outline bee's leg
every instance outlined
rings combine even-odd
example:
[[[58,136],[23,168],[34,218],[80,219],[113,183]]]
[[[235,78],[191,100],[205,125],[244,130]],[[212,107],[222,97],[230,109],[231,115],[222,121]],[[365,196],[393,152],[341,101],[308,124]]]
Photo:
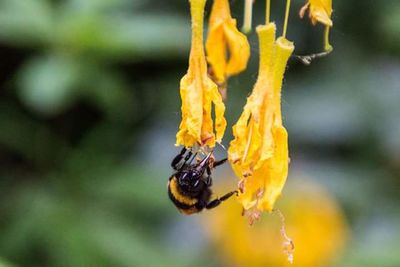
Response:
[[[171,165],[172,168],[176,169],[176,165],[182,160],[183,156],[187,150],[185,149],[187,148],[183,147],[179,154],[172,160]]]
[[[205,179],[206,184],[208,187],[212,186],[211,168],[209,165],[208,165],[207,164],[206,173],[207,175]],[[214,162],[212,168],[216,168],[214,167],[221,165],[227,161],[227,158]]]
[[[178,170],[182,168],[190,158],[192,156],[192,152],[191,151],[184,157],[185,152],[186,154],[187,149],[184,147],[180,152],[173,160],[171,163],[171,167],[176,170]],[[183,163],[182,161],[183,159]]]
[[[211,187],[213,182],[212,181],[212,177],[211,176],[207,176],[205,183],[206,183],[207,187]]]
[[[238,191],[235,190],[235,191],[230,192],[226,194],[220,198],[213,200],[206,205],[206,209],[212,209],[216,207],[222,203],[224,201],[228,199],[233,195],[235,194],[238,195]]]
[[[205,182],[208,187],[212,186],[212,183],[211,170],[209,166],[207,166],[206,173],[207,175],[205,179]]]
[[[184,163],[188,163],[187,162],[191,157],[193,154],[190,150],[189,153],[185,156],[184,161]]]
[[[187,163],[189,161],[188,166],[189,165],[191,165],[193,161],[196,157],[198,153],[196,152],[194,155],[191,151],[189,155],[188,153],[188,156],[185,157],[185,163]],[[190,157],[191,156],[193,157],[189,160]]]
[[[223,164],[227,161],[227,158],[224,158],[224,159],[217,161],[214,162],[213,167],[214,168]]]

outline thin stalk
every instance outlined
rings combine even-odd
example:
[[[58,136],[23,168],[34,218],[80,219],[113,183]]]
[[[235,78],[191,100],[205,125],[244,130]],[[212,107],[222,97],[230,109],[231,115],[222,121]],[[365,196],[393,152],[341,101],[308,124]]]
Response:
[[[266,0],[266,24],[267,26],[270,22],[270,0]]]
[[[251,31],[252,27],[252,14],[253,4],[253,0],[245,0],[244,15],[244,21],[243,25],[242,30],[244,33],[248,33]]]
[[[330,44],[329,42],[329,38],[330,26],[326,26],[325,28],[324,37],[324,49],[326,52],[330,52],[334,49],[333,48]]]
[[[290,8],[291,2],[291,0],[287,0],[286,5],[285,17],[283,31],[282,36],[285,38],[286,37],[288,22]]]

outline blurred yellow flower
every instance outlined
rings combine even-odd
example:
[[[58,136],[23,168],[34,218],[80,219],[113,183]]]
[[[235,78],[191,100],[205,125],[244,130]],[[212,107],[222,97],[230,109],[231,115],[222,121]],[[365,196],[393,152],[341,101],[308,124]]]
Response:
[[[288,137],[287,132],[282,123],[281,110],[281,86],[287,62],[294,49],[294,45],[284,37],[275,38],[276,27],[274,23],[256,27],[260,45],[260,62],[258,79],[239,119],[233,128],[234,139],[230,144],[228,152],[228,158],[236,175],[240,178],[239,187],[240,193],[238,198],[251,220],[255,219],[259,216],[261,211],[272,211],[275,201],[280,195],[288,174]]]
[[[204,8],[206,0],[190,0],[192,23],[192,39],[188,70],[186,75],[181,79],[180,86],[180,93],[182,101],[182,105],[181,110],[182,114],[182,118],[179,130],[176,136],[176,145],[182,145],[186,147],[192,147],[196,145],[214,147],[216,142],[220,142],[224,134],[226,126],[226,121],[224,117],[225,106],[219,93],[217,85],[208,77],[207,70],[207,66],[203,42],[203,30]],[[213,103],[215,112],[215,125],[213,125],[212,108]]]
[[[332,9],[332,0],[308,0],[306,4],[301,8],[299,14],[301,18],[303,18],[307,9],[309,9],[309,16],[313,25],[316,25],[318,22],[325,25],[324,47],[325,51],[329,51],[333,49],[329,42],[329,29],[334,25],[331,19]]]
[[[209,21],[209,30],[206,43],[207,59],[211,67],[213,77],[218,84],[223,84],[228,77],[239,73],[245,69],[250,55],[250,47],[246,36],[237,29],[236,24],[236,20],[231,17],[229,2],[228,0],[214,0]]]
[[[270,215],[251,227],[247,225],[246,220],[241,220],[236,216],[241,209],[240,205],[233,201],[226,203],[216,210],[203,215],[206,232],[215,246],[216,253],[224,263],[223,266],[243,266],[262,267],[266,266],[281,267],[287,266],[300,267],[316,267],[329,266],[337,259],[347,240],[348,230],[343,214],[333,198],[319,186],[303,180],[297,184],[289,184],[288,192],[278,205],[285,217],[285,225],[286,231],[295,244],[293,265],[289,263],[287,257],[282,248],[283,237],[279,230],[282,226],[279,216]]]

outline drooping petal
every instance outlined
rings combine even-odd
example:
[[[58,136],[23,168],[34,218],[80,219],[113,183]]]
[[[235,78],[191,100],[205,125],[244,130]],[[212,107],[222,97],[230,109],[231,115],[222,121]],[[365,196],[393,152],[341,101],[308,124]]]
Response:
[[[294,45],[282,36],[275,41],[275,25],[271,23],[264,26],[257,27],[260,45],[260,59],[259,76],[251,94],[248,98],[243,112],[237,123],[233,128],[234,139],[231,143],[228,152],[228,157],[235,172],[240,178],[239,188],[240,193],[238,198],[245,210],[255,210],[258,217],[260,211],[271,211],[284,186],[288,172],[288,164],[289,160],[288,153],[287,130],[282,126],[281,109],[281,90],[284,72],[289,58],[294,49]]]
[[[223,83],[225,79],[227,65],[226,58],[227,51],[224,34],[224,28],[221,22],[218,26],[214,26],[209,32],[207,39],[206,45],[207,53],[207,60],[211,66],[212,72],[212,77],[219,83]]]
[[[282,37],[277,39],[275,47],[274,69],[273,82],[273,88],[274,94],[273,98],[274,120],[271,129],[273,142],[274,144],[272,157],[266,161],[268,176],[266,177],[262,196],[259,200],[257,209],[261,210],[272,211],[274,205],[276,200],[280,195],[287,178],[289,161],[288,150],[288,135],[286,129],[282,126],[281,107],[281,91],[284,73],[285,72],[288,60],[294,49],[293,43]]]
[[[253,143],[258,142],[262,142],[256,138],[257,134],[260,135],[260,129],[265,126],[260,123],[265,120],[264,119],[263,105],[266,93],[269,91],[267,87],[271,86],[271,82],[269,81],[269,77],[272,67],[273,51],[276,27],[273,23],[266,26],[259,26],[257,29],[260,39],[260,61],[259,72],[260,74],[254,87],[252,93],[248,98],[242,114],[237,122],[233,127],[234,140],[230,143],[229,153],[232,162],[236,162],[239,158],[243,163],[246,159],[250,148],[246,149],[250,144],[251,139]],[[250,128],[250,123],[252,120],[254,124]],[[257,146],[252,145],[252,149]],[[253,138],[249,138],[251,135]]]
[[[225,107],[223,103],[216,84],[212,80],[208,78],[207,67],[203,42],[203,30],[204,8],[206,0],[190,0],[192,20],[192,42],[189,61],[189,66],[187,74],[181,79],[180,88],[180,93],[182,101],[182,118],[179,130],[176,136],[176,145],[182,145],[186,147],[192,147],[196,145],[214,147],[216,142],[220,142],[223,136],[226,126],[226,122],[224,116]],[[214,106],[215,113],[215,126],[214,124],[212,111]]]
[[[215,147],[215,142],[221,142],[223,136],[226,128],[226,121],[224,117],[225,107],[220,94],[217,86],[211,79],[206,78],[208,85],[204,89],[204,95],[203,118],[203,123],[201,137],[201,145],[207,145],[211,147]],[[215,125],[213,125],[212,112],[212,104],[214,104],[215,120]],[[215,127],[215,135],[213,130]]]
[[[209,22],[209,31],[206,43],[207,58],[212,70],[212,75],[216,82],[220,84],[224,83],[228,77],[239,73],[245,69],[250,55],[250,47],[246,36],[237,29],[236,20],[231,17],[229,4],[228,0],[214,0],[214,2]]]
[[[229,48],[229,52],[230,56],[227,64],[226,75],[229,77],[237,74],[241,72],[246,69],[247,65],[250,55],[250,47],[246,36],[239,31],[237,27],[235,18],[230,20],[228,20],[224,26],[224,31],[227,44]]]
[[[203,107],[202,102],[202,88],[196,85],[194,81],[187,76],[189,75],[185,75],[181,80],[180,87],[180,91],[182,102],[182,106],[181,110],[182,114],[182,118],[178,133],[177,134],[177,145],[182,145],[186,147],[192,147],[200,138],[201,129],[203,120],[202,116],[202,112]]]
[[[221,142],[223,136],[227,125],[224,115],[225,110],[225,106],[222,100],[221,94],[219,93],[218,88],[211,79],[208,79],[209,83],[213,85],[213,86],[208,88],[210,88],[210,92],[212,103],[214,104],[215,118],[215,126],[216,142]]]
[[[313,25],[316,25],[318,22],[325,25],[324,44],[324,50],[330,53],[333,49],[329,42],[329,33],[330,27],[333,27],[333,23],[331,19],[332,11],[332,0],[308,0],[306,4],[301,8],[299,14],[301,18],[303,18],[307,9],[309,9],[309,17]]]
[[[258,203],[257,209],[261,210],[270,211],[273,209],[275,202],[280,195],[285,184],[288,173],[288,165],[289,161],[288,152],[288,135],[286,129],[282,126],[278,127],[273,127],[273,135],[275,146],[274,153],[270,160],[266,162],[266,165],[268,173],[263,189],[263,193]]]
[[[309,0],[301,9],[299,14],[302,19],[307,9],[309,9],[309,16],[311,20],[314,25],[318,22],[327,26],[332,27],[333,23],[331,19],[332,9],[332,0]]]

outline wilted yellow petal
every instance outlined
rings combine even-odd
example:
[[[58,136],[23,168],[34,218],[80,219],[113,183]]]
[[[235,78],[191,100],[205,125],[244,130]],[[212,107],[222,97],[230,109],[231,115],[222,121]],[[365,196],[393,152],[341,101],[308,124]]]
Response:
[[[193,79],[192,79],[186,75],[181,79],[180,87],[180,91],[182,102],[182,106],[181,110],[182,114],[182,120],[180,125],[180,129],[177,135],[177,145],[183,145],[186,147],[190,147],[197,142],[200,138],[201,129],[202,123],[202,88],[195,85]]]
[[[332,0],[308,0],[308,1],[301,9],[299,14],[302,19],[307,9],[309,9],[309,16],[311,20],[314,25],[318,22],[319,22],[327,26],[332,27],[333,25],[331,18],[332,10]]]
[[[224,28],[222,24],[220,24],[219,27],[215,27],[210,31],[208,35],[206,44],[207,54],[207,59],[210,65],[211,69],[211,77],[213,77],[215,81],[222,84],[225,80],[227,64],[226,56],[227,50],[224,35]]]
[[[176,145],[182,145],[186,147],[192,147],[198,144],[202,146],[206,145],[210,147],[215,146],[215,141],[220,142],[223,136],[226,126],[226,122],[224,116],[225,107],[223,103],[216,84],[208,77],[203,41],[203,30],[204,8],[206,0],[190,0],[192,20],[192,41],[189,62],[189,66],[187,74],[181,80],[180,87],[180,91],[182,102],[182,118],[179,130],[176,136]],[[213,121],[212,112],[213,105],[215,110],[215,126]]]
[[[220,84],[225,82],[228,77],[239,73],[245,69],[250,55],[250,47],[245,35],[238,30],[236,24],[236,20],[231,17],[229,4],[228,0],[214,0],[209,22],[209,31],[206,43],[207,59],[211,67],[213,78]]]
[[[329,31],[331,26],[332,28],[333,24],[331,19],[332,9],[332,0],[309,0],[300,10],[299,14],[301,18],[303,18],[307,9],[309,9],[309,16],[311,21],[314,26],[318,22],[325,25],[324,44],[324,50],[330,53],[333,49],[329,42]]]
[[[273,127],[273,138],[275,145],[274,153],[271,159],[265,163],[266,169],[260,167],[260,171],[266,171],[268,174],[268,178],[265,179],[264,190],[262,195],[258,203],[257,209],[259,210],[272,211],[275,202],[280,195],[283,188],[285,184],[288,173],[288,165],[289,161],[288,152],[288,135],[286,129],[282,126],[278,127]],[[256,172],[255,175],[258,175]]]
[[[267,87],[271,86],[271,83],[269,79],[270,72],[272,72],[272,58],[276,26],[271,22],[268,26],[259,26],[257,29],[260,39],[260,61],[259,72],[260,74],[252,93],[248,98],[242,114],[237,123],[233,127],[233,132],[235,139],[231,142],[229,150],[233,152],[236,150],[238,154],[230,153],[233,162],[240,158],[242,162],[247,158],[245,154],[246,147],[250,139],[248,136],[256,134],[261,127],[262,126],[260,122],[264,117],[260,116],[266,114],[261,112],[265,98],[265,96],[268,91]],[[250,130],[250,123],[249,119],[255,123]]]
[[[214,128],[215,126],[216,140],[217,142],[221,142],[223,136],[226,128],[227,123],[224,116],[225,108],[225,106],[222,100],[222,98],[218,90],[218,88],[209,78],[209,83],[214,85],[209,87],[211,98],[212,101],[214,105],[215,115],[215,123]]]
[[[246,36],[237,29],[236,20],[232,19],[227,21],[224,28],[225,36],[227,44],[229,48],[229,55],[230,55],[227,66],[226,74],[228,77],[239,73],[246,69],[249,57],[250,57],[250,47]]]
[[[288,59],[294,49],[294,45],[282,36],[275,41],[275,24],[270,23],[266,25],[257,27],[260,45],[260,59],[259,76],[251,94],[248,98],[242,114],[237,123],[233,128],[234,140],[229,144],[228,157],[235,172],[241,180],[239,185],[240,193],[238,198],[245,210],[254,209],[261,211],[271,211],[277,198],[280,194],[285,183],[288,171],[288,152],[287,133],[282,124],[280,99],[282,82]]]

